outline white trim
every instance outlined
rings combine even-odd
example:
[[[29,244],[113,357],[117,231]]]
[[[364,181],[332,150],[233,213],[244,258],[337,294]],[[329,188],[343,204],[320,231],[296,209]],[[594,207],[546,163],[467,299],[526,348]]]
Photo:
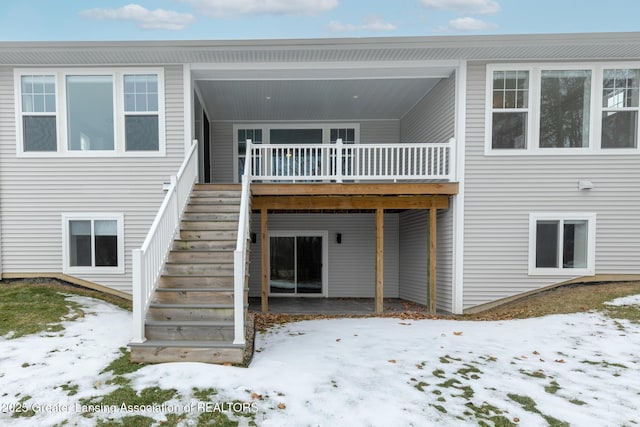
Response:
[[[14,69],[15,116],[16,130],[16,152],[18,157],[56,158],[61,157],[161,157],[166,156],[166,125],[165,82],[164,69],[160,67],[138,67],[116,68],[24,68]],[[92,75],[112,76],[113,87],[114,131],[114,150],[69,150],[67,138],[67,115],[66,76],[77,75],[83,76]],[[24,151],[22,120],[22,101],[21,76],[32,75],[50,75],[55,77],[57,152],[34,152]],[[124,75],[155,74],[158,79],[158,134],[159,138],[157,151],[127,151],[125,144],[125,118],[127,114],[124,107]]]
[[[311,236],[318,236],[322,237],[322,289],[321,293],[317,294],[293,293],[289,294],[275,293],[272,294],[269,285],[268,296],[271,297],[294,297],[317,298],[322,297],[326,298],[328,295],[328,273],[329,269],[328,260],[329,242],[328,237],[329,233],[328,230],[275,230],[268,232],[267,240],[267,249],[268,271],[270,271],[270,241],[271,237],[288,237]]]
[[[529,242],[528,265],[528,274],[538,276],[588,276],[595,275],[596,220],[596,214],[579,212],[577,213],[529,213]],[[561,260],[559,260],[559,267],[555,268],[536,268],[536,226],[539,220],[558,220],[561,226],[566,220],[574,220],[587,221],[587,264],[586,268],[565,268],[561,266]],[[562,235],[562,229],[559,233],[558,250],[558,257],[561,257],[563,248]]]
[[[125,274],[124,219],[124,213],[114,213],[90,212],[88,213],[62,213],[62,240],[63,260],[62,271],[66,274]],[[103,220],[115,220],[117,223],[118,265],[114,267],[74,267],[70,266],[69,242],[69,222],[72,220],[86,220],[90,221]],[[95,236],[92,232],[92,241]],[[92,253],[94,248],[92,243]]]
[[[191,147],[194,138],[192,134],[194,129],[193,124],[193,111],[194,107],[193,96],[194,96],[193,89],[193,78],[191,72],[191,68],[190,64],[183,64],[183,106],[184,114],[183,119],[184,133],[184,149],[185,157]]]
[[[465,174],[466,116],[467,104],[466,100],[467,86],[467,62],[461,62],[456,70],[455,142],[455,173],[454,178],[458,183],[458,194],[452,197],[453,221],[452,286],[452,305],[451,309],[454,314],[462,314],[464,305],[464,253],[465,231]]]
[[[603,69],[640,69],[640,62],[590,62],[580,63],[572,62],[570,63],[535,63],[501,64],[495,63],[487,64],[485,71],[485,138],[484,155],[489,156],[558,155],[588,155],[609,156],[635,154],[640,154],[640,126],[636,138],[636,148],[601,148],[601,138],[603,75]],[[588,147],[564,148],[539,148],[539,132],[541,77],[543,71],[586,70],[591,72],[589,131]],[[527,139],[527,149],[492,149],[492,126],[493,108],[492,104],[493,76],[493,71],[524,71],[529,71],[529,83]]]

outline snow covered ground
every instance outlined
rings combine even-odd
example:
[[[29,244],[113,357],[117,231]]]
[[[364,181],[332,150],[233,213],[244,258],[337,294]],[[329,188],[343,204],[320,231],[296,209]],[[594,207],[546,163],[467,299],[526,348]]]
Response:
[[[86,317],[64,323],[65,331],[10,340],[0,338],[0,425],[25,426],[51,426],[67,421],[67,425],[94,426],[98,420],[142,414],[162,422],[170,412],[181,413],[182,425],[195,425],[198,413],[229,409],[223,405],[244,402],[251,417],[235,417],[243,426],[253,420],[258,426],[477,426],[481,420],[491,426],[491,416],[523,426],[545,426],[557,421],[577,426],[619,426],[640,424],[640,325],[594,313],[549,316],[535,319],[489,322],[434,320],[413,321],[385,318],[317,320],[284,325],[256,335],[256,353],[249,368],[189,363],[150,365],[125,376],[136,390],[157,386],[179,392],[162,407],[144,408],[140,413],[117,407],[93,408],[91,417],[81,416],[83,399],[110,394],[118,385],[108,383],[114,373],[101,371],[116,358],[129,339],[131,314],[101,301],[77,296],[71,298],[84,306]],[[217,389],[210,406],[204,406],[192,389]],[[639,296],[614,303],[640,305]],[[30,417],[15,417],[15,410],[33,410]]]

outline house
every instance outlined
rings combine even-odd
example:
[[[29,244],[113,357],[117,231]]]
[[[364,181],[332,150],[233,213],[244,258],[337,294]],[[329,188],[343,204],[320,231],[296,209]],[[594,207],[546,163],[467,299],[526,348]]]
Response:
[[[640,33],[227,41],[0,43],[0,269],[3,278],[52,276],[134,298],[133,358],[137,360],[240,361],[243,348],[247,297],[260,297],[264,311],[275,297],[368,297],[380,312],[384,296],[422,303],[434,311],[461,313],[560,283],[640,278],[640,148],[638,143],[640,99]]]

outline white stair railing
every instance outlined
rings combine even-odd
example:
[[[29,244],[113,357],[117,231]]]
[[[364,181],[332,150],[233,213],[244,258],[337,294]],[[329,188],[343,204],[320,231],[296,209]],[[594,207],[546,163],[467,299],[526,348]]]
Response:
[[[144,320],[168,254],[176,233],[179,228],[181,216],[198,175],[197,140],[193,142],[176,176],[171,176],[171,181],[164,199],[141,248],[133,250],[132,256],[133,270],[133,326],[132,343],[143,343],[146,339],[144,329]]]
[[[236,246],[234,254],[234,344],[245,345],[245,293],[247,269],[247,243],[250,238],[250,190],[252,162],[252,157],[248,156],[242,177],[241,201]],[[251,153],[251,140],[247,140],[247,153]]]
[[[329,180],[340,182],[347,180],[450,180],[453,173],[451,157],[454,140],[443,143],[354,144],[345,144],[340,140],[333,144],[255,144],[247,148],[247,158],[251,160],[250,172],[253,180],[272,181],[325,181]]]

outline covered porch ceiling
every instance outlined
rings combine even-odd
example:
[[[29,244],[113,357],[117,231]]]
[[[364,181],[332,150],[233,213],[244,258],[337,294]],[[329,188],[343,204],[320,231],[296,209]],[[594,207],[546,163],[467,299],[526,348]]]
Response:
[[[194,84],[210,120],[241,121],[350,121],[373,120],[398,120],[410,111],[441,79],[450,77],[455,70],[454,66],[440,66],[427,68],[393,69],[365,69],[328,68],[320,69],[308,64],[309,69],[282,70],[278,71],[271,68],[220,72],[219,70],[198,70],[193,72]]]

